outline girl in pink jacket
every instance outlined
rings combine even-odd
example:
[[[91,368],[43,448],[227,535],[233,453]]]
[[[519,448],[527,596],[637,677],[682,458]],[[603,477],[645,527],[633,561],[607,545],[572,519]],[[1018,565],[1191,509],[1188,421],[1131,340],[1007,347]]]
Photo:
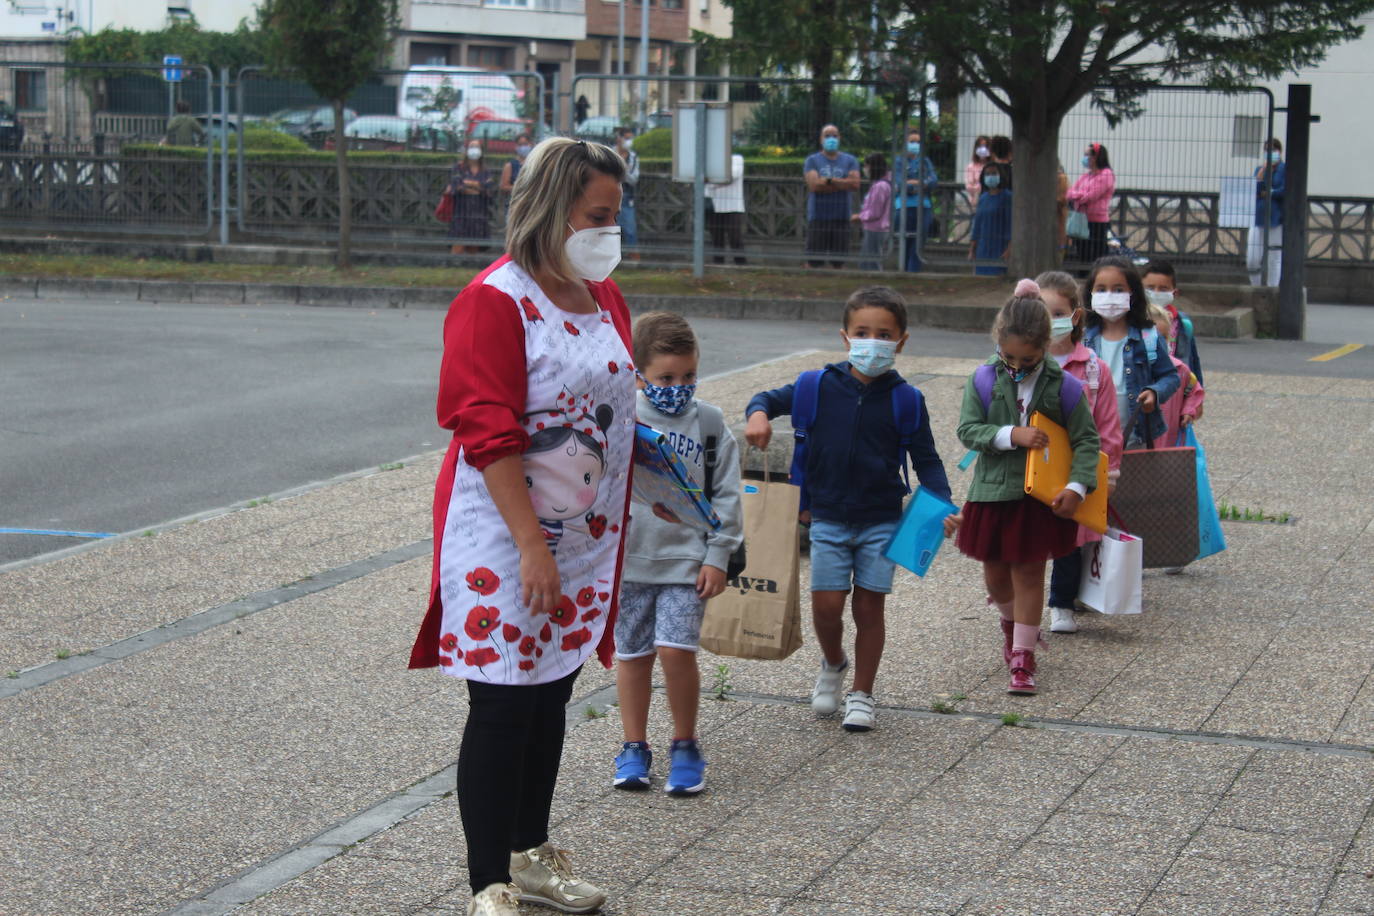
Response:
[[[1168,399],[1160,405],[1160,411],[1167,425],[1166,439],[1162,445],[1175,446],[1183,429],[1202,417],[1205,392],[1196,376],[1187,365],[1176,357],[1171,356],[1182,383],[1179,396]],[[1148,312],[1162,336],[1166,336],[1172,325],[1172,316],[1161,306],[1151,305]]]
[[[1082,158],[1082,164],[1088,171],[1079,177],[1067,194],[1068,203],[1075,210],[1084,212],[1088,223],[1089,235],[1088,239],[1075,239],[1075,246],[1078,259],[1089,264],[1106,255],[1110,205],[1114,194],[1116,182],[1114,173],[1110,167],[1107,150],[1101,143],[1091,143]]]
[[[1119,472],[1123,448],[1123,439],[1115,388],[1110,369],[1104,361],[1082,343],[1084,311],[1079,300],[1079,286],[1069,274],[1059,271],[1041,273],[1036,279],[1052,319],[1050,354],[1066,372],[1081,380],[1098,429],[1102,451],[1108,455],[1108,494],[1114,489]],[[1085,543],[1102,539],[1100,534],[1080,525],[1077,540],[1079,550],[1053,561],[1049,599],[1051,614],[1051,633],[1072,633],[1077,631],[1073,609],[1078,595],[1082,568],[1081,548]]]

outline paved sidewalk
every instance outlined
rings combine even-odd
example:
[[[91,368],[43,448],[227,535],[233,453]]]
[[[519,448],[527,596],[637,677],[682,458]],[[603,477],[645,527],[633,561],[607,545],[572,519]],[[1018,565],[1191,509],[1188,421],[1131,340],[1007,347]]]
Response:
[[[1367,445],[1374,430],[1374,381],[1210,372],[1204,435],[1218,498],[1244,508],[1295,516],[1291,524],[1226,523],[1229,550],[1173,577],[1147,573],[1145,615],[1127,620],[1081,614],[1078,635],[1051,638],[1037,698],[1007,697],[995,620],[983,606],[978,567],[946,547],[924,581],[902,572],[890,608],[877,731],[851,736],[804,705],[816,659],[812,642],[781,664],[702,657],[706,686],[724,663],[729,699],[703,701],[701,737],[710,762],[708,792],[695,799],[615,792],[607,785],[619,738],[611,673],[590,666],[579,680],[555,814],[554,840],[572,848],[578,869],[611,892],[607,914],[1182,914],[1374,914],[1374,472]],[[0,671],[0,686],[0,913],[462,913],[467,900],[464,852],[451,781],[465,707],[459,683],[403,668],[428,588],[429,497],[438,456],[405,467],[0,574]],[[926,392],[941,452],[960,496],[955,419],[970,360],[902,358],[898,367]],[[749,396],[831,356],[816,354],[754,368],[707,383],[701,394],[737,416]],[[660,749],[668,742],[666,707],[655,699],[650,733]]]

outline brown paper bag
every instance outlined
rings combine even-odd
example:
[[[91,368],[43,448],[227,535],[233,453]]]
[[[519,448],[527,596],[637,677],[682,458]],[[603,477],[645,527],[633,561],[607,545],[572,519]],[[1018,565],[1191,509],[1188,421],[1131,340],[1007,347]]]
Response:
[[[743,574],[727,581],[726,591],[707,603],[701,633],[701,647],[718,655],[751,659],[778,660],[787,658],[801,646],[798,531],[799,489],[789,483],[744,480],[742,500],[745,540],[748,545],[748,565]]]

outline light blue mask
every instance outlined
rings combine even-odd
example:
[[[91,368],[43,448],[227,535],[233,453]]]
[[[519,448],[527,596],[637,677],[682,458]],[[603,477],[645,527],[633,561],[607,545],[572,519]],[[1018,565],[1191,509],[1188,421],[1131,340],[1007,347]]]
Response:
[[[1091,160],[1089,156],[1085,154],[1082,158],[1081,161],[1083,167],[1087,168],[1091,167]]]
[[[828,136],[822,139],[822,146],[825,151],[831,152],[837,151],[839,147],[839,138],[834,136]]]
[[[865,376],[875,378],[884,374],[894,366],[898,341],[867,338],[850,339],[849,361],[852,367]]]
[[[1000,175],[993,174],[985,177],[984,182],[987,188],[992,189],[998,188],[1000,185]]]
[[[1268,155],[1269,162],[1276,163],[1281,162],[1282,154],[1278,151],[1270,151]]]
[[[645,380],[644,395],[653,407],[665,415],[674,416],[682,413],[692,401],[696,388],[696,384],[669,386],[657,386]]]
[[[907,146],[907,150],[910,155],[919,155],[921,151],[921,144],[918,140],[917,142],[908,142]]]

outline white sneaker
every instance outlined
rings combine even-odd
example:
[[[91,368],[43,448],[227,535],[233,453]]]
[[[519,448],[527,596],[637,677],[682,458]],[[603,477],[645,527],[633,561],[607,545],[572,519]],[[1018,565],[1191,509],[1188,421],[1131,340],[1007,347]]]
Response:
[[[513,884],[493,883],[474,895],[467,910],[468,916],[518,916],[517,888]]]
[[[1053,633],[1071,634],[1077,632],[1078,628],[1074,616],[1073,610],[1068,608],[1050,607],[1052,620],[1050,630]]]
[[[1163,570],[1166,575],[1179,575],[1183,573],[1185,567],[1179,566],[1167,567]]]
[[[842,724],[845,730],[859,732],[868,731],[873,728],[875,719],[874,712],[874,701],[872,695],[861,691],[854,690],[847,694],[845,700],[845,713]]]
[[[517,896],[519,901],[544,905],[569,913],[589,913],[599,909],[607,898],[601,890],[573,874],[567,851],[555,848],[549,842],[522,852],[511,852],[510,871],[513,883],[517,886]]]
[[[821,668],[814,686],[811,701],[813,711],[819,716],[831,716],[837,711],[844,672],[848,669],[848,659],[837,668],[832,668],[822,657]]]

